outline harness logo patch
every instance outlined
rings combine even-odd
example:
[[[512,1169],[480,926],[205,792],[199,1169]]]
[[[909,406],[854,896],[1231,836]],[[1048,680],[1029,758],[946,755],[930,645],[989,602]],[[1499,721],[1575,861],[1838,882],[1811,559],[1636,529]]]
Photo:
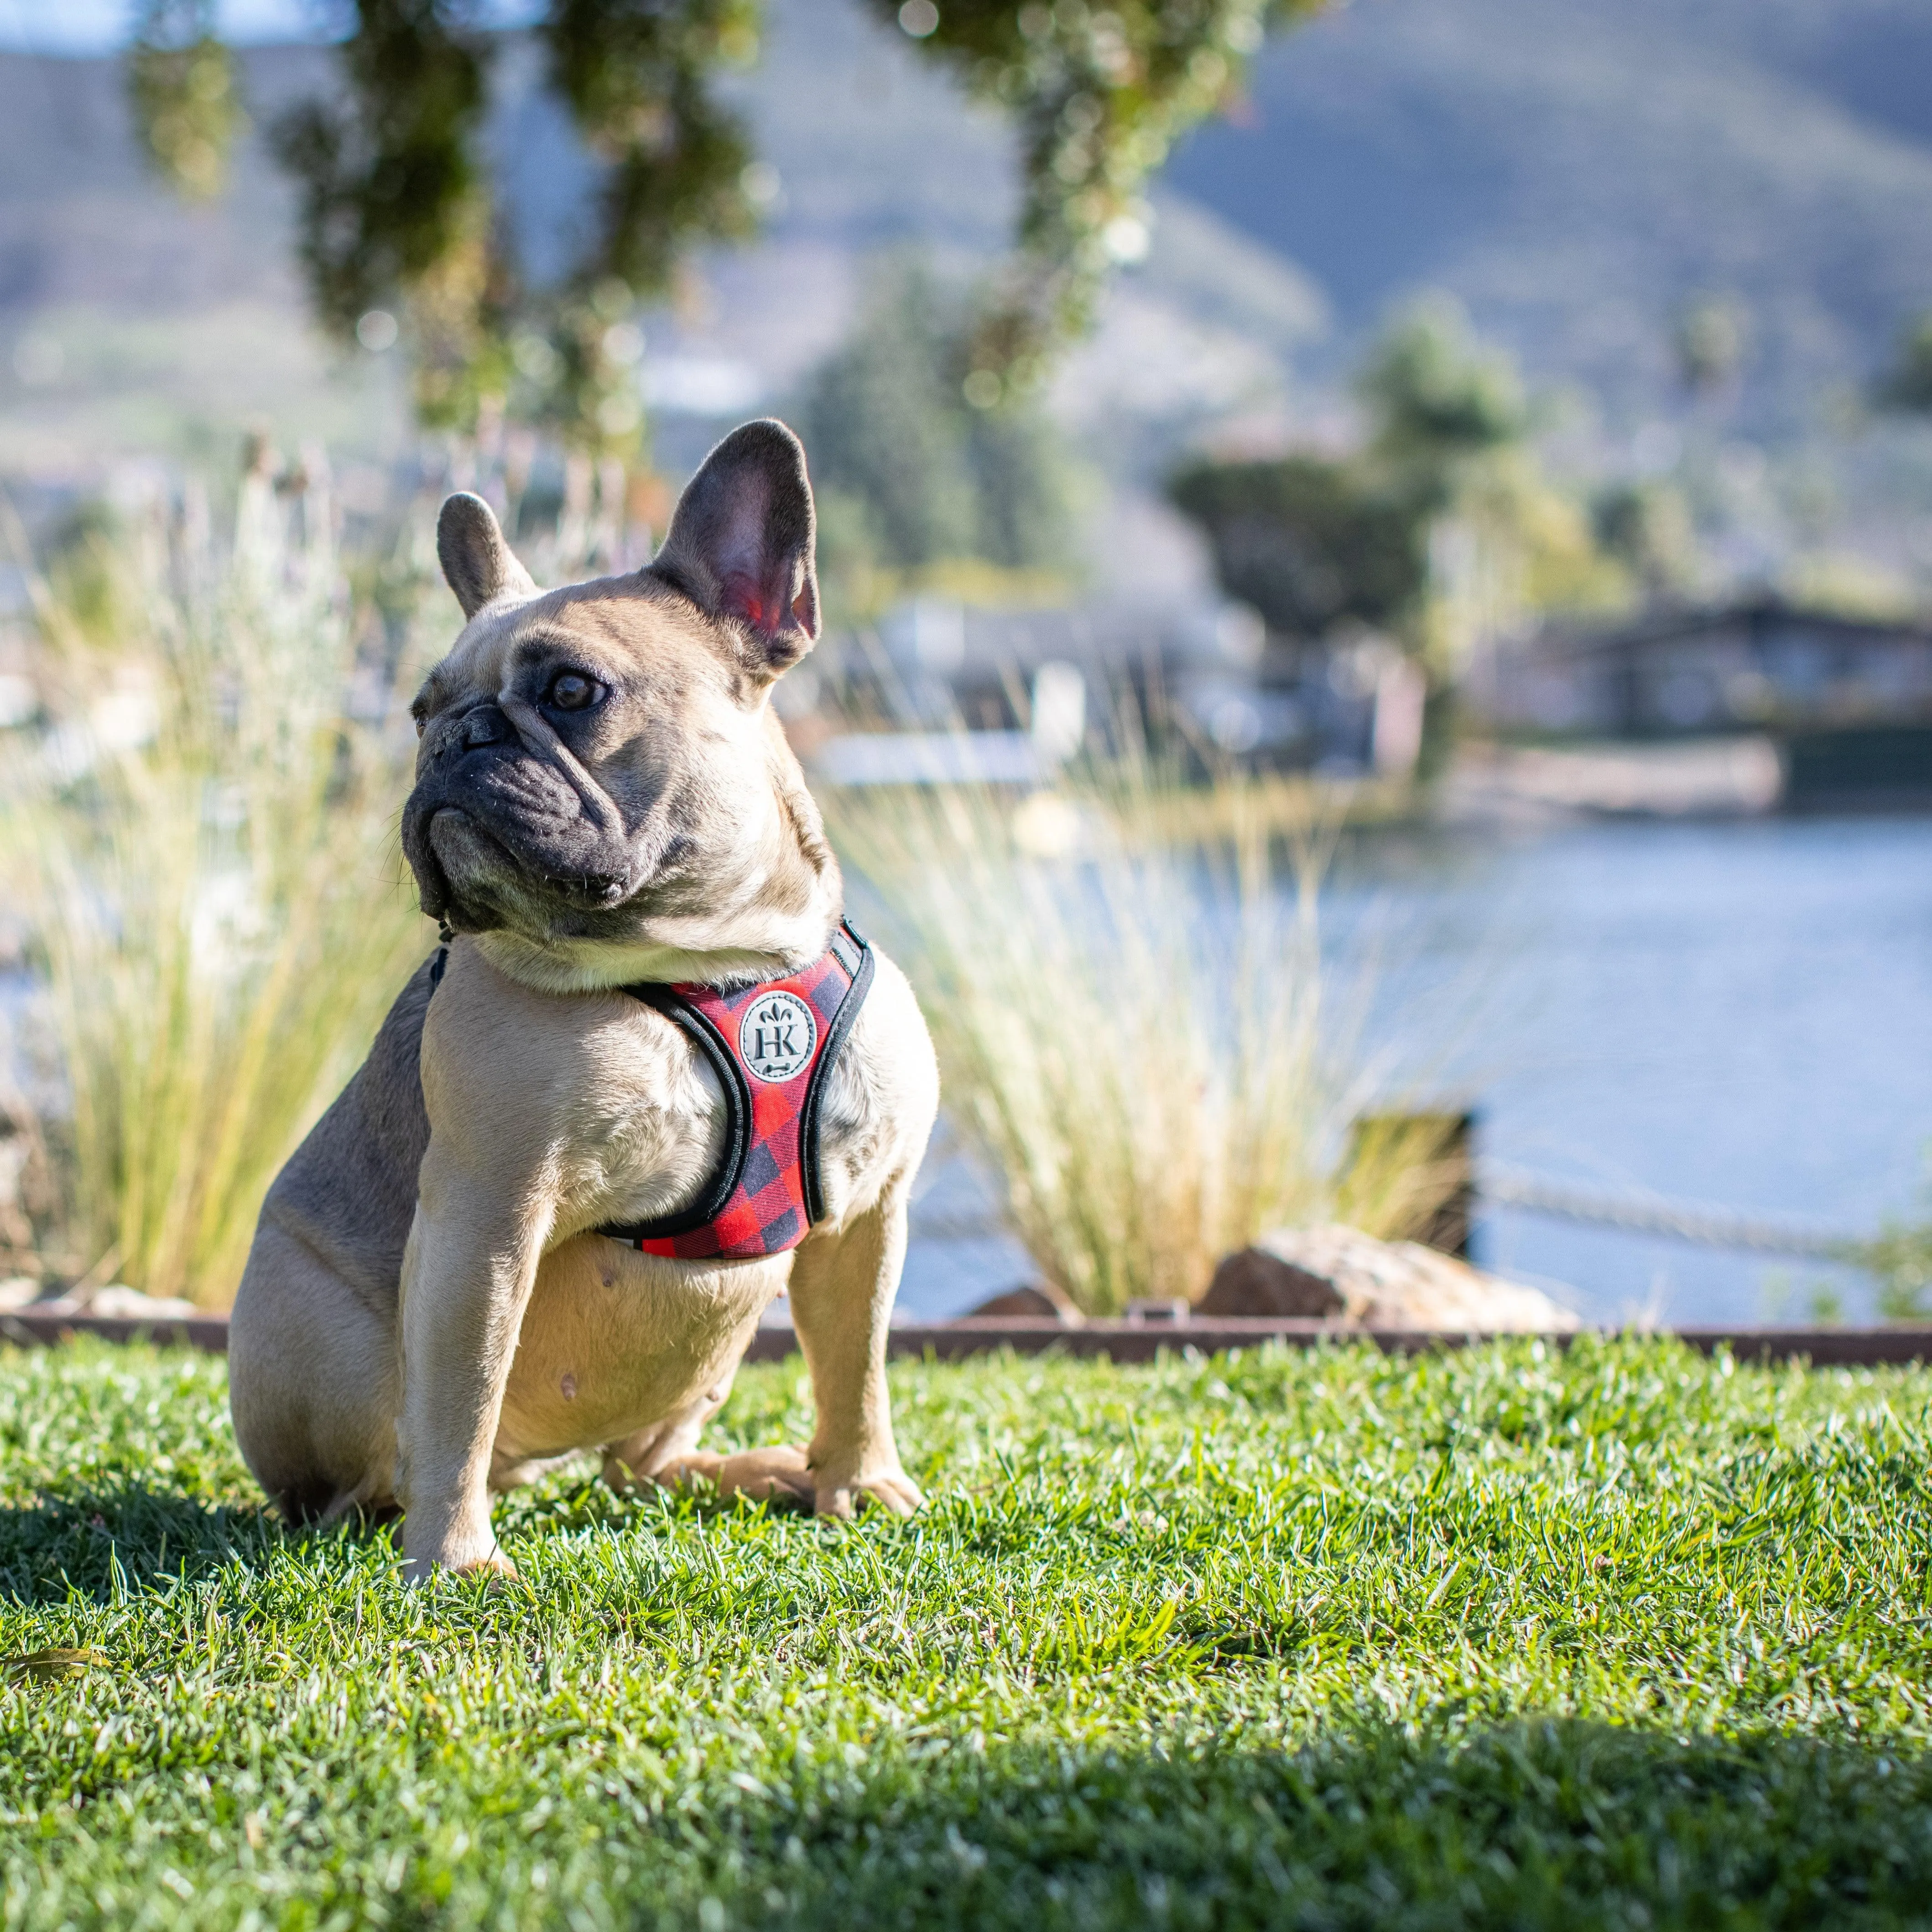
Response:
[[[810,1062],[817,1041],[817,1020],[811,1007],[796,994],[776,990],[759,997],[745,1010],[739,1023],[739,1053],[744,1064],[760,1081],[778,1084],[793,1078]]]

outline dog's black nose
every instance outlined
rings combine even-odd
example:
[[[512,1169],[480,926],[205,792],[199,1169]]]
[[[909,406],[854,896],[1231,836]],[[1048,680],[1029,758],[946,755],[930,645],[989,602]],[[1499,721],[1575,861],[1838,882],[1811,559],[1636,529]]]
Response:
[[[482,705],[472,711],[464,720],[460,741],[464,747],[473,748],[502,742],[508,733],[507,721],[494,705]]]

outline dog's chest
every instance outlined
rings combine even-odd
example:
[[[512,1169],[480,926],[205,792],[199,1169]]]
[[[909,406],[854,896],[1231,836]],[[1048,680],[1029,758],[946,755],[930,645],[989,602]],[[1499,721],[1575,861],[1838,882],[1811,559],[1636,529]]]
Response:
[[[591,1228],[639,1227],[680,1216],[720,1192],[734,1162],[746,1185],[788,1165],[794,1191],[801,1191],[803,1163],[814,1161],[823,1188],[825,1218],[838,1220],[866,1190],[880,1151],[881,1101],[860,1047],[866,1017],[836,1059],[824,1069],[818,1103],[807,1119],[801,1106],[789,1107],[784,1129],[766,1134],[759,1122],[770,1117],[764,1094],[729,1099],[724,1083],[730,1076],[661,1012],[640,1005],[630,1017],[622,1050],[613,1052],[573,1111],[564,1161],[564,1209],[556,1221],[556,1239]]]

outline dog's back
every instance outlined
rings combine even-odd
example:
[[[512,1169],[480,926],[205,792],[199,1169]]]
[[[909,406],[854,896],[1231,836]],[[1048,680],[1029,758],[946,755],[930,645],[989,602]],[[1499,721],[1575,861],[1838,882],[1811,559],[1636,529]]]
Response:
[[[418,1172],[430,1137],[419,1071],[421,1038],[432,990],[430,961],[423,963],[393,1004],[364,1062],[280,1172],[266,1197],[230,1324],[231,1382],[238,1435],[253,1468],[289,1519],[308,1520],[356,1503],[368,1506],[386,1501],[370,1474],[392,1468],[395,1325],[403,1260],[416,1207]]]
[[[430,1135],[418,1068],[421,1037],[430,996],[432,961],[423,963],[393,1004],[364,1062],[282,1170],[266,1198],[261,1220],[280,1229],[322,1260],[371,1312],[392,1319],[397,1300],[402,1260],[416,1204],[418,1173]]]

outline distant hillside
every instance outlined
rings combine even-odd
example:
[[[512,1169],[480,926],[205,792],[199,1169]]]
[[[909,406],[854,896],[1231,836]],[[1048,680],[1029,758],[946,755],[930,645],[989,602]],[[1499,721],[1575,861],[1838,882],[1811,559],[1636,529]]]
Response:
[[[1541,374],[1582,380],[1622,415],[1652,407],[1671,381],[1666,335],[1674,311],[1696,291],[1735,292],[1750,308],[1754,344],[1743,401],[1761,425],[1802,424],[1826,388],[1863,379],[1885,355],[1904,317],[1932,302],[1932,5],[1918,0],[1364,0],[1282,38],[1262,55],[1244,125],[1216,125],[1195,135],[1169,169],[1169,182],[1304,266],[1328,292],[1342,323],[1339,353],[1400,296],[1423,284],[1450,288]]]
[[[1270,407],[1291,393],[1294,367],[1332,377],[1394,300],[1431,284],[1451,288],[1541,377],[1587,383],[1617,424],[1636,422],[1670,395],[1668,328],[1688,295],[1720,290],[1749,305],[1754,336],[1739,419],[1760,427],[1813,424],[1829,394],[1869,375],[1907,313],[1932,302],[1932,0],[1364,0],[1285,36],[1263,54],[1243,125],[1204,130],[1168,170],[1153,257],[1123,283],[1099,338],[1069,369],[1062,395],[1116,459],[1147,465],[1201,415]],[[112,62],[0,56],[0,470],[81,473],[112,452],[193,446],[254,416],[371,452],[407,430],[393,361],[337,354],[308,330],[290,254],[290,197],[259,135],[286,101],[330,83],[328,52],[296,47],[251,51],[247,83],[257,129],[220,206],[184,210],[147,179],[128,142],[119,72]],[[711,260],[690,298],[650,330],[660,374],[702,362],[686,391],[772,403],[842,332],[868,254],[913,242],[960,269],[988,261],[1007,239],[1015,184],[1010,136],[850,0],[776,0],[766,62],[736,89],[784,194],[762,244]],[[534,49],[506,38],[491,141],[526,257],[539,273],[558,273],[573,250],[590,166],[540,90]],[[706,432],[672,418],[669,461]]]

